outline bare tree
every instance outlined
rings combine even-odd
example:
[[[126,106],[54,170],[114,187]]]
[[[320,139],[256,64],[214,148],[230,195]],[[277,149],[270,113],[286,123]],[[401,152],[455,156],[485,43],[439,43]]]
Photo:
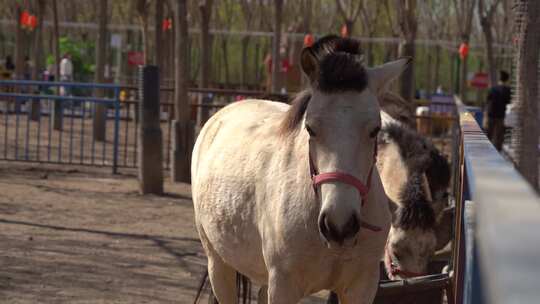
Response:
[[[143,48],[144,62],[145,65],[150,63],[151,58],[150,57],[150,46],[148,22],[149,9],[151,4],[152,0],[137,0],[136,9],[138,14],[142,29]]]
[[[443,40],[447,35],[449,22],[448,13],[450,9],[450,3],[446,1],[420,1],[418,3],[419,22],[424,25],[419,30],[419,34],[423,30],[426,37],[432,40]],[[434,52],[427,52],[428,60],[426,78],[426,88],[428,92],[432,93],[434,87],[441,84],[440,79],[441,53],[441,45],[437,42],[434,46]]]
[[[175,102],[175,119],[173,122],[173,142],[170,153],[172,162],[171,167],[171,179],[175,182],[190,182],[190,172],[191,150],[193,143],[193,127],[190,121],[190,105],[188,97],[189,70],[188,33],[188,17],[187,0],[175,0],[174,24],[175,30],[175,42],[174,46],[175,52],[175,86],[174,96]]]
[[[280,67],[281,59],[280,55],[281,39],[282,16],[283,4],[283,0],[274,0],[274,35],[273,39],[272,60],[272,69],[271,80],[272,92],[275,93],[279,92],[281,83],[279,75],[280,75]]]
[[[211,71],[212,43],[212,38],[210,34],[210,21],[212,13],[213,0],[199,0],[199,11],[201,19],[201,67],[200,88],[206,88],[209,86]]]
[[[517,0],[516,2],[519,13],[517,17],[519,22],[518,29],[518,46],[516,60],[516,91],[514,94],[514,101],[518,110],[519,124],[513,131],[513,143],[516,154],[516,160],[518,169],[534,188],[538,190],[538,150],[539,120],[538,113],[539,92],[538,88],[539,76],[538,72],[539,66],[540,33],[537,31],[540,27],[540,2],[535,0]]]
[[[481,26],[485,41],[485,47],[486,57],[488,68],[488,74],[491,87],[497,83],[497,70],[496,63],[494,57],[492,24],[493,26],[493,18],[497,8],[501,0],[493,0],[489,6],[490,7],[486,7],[485,0],[478,0],[478,13]]]
[[[38,22],[34,34],[33,49],[34,65],[32,71],[32,80],[38,80],[39,74],[43,67],[43,38],[43,19],[45,16],[45,0],[37,0],[35,8],[36,8],[36,14]],[[41,104],[39,100],[31,102],[31,116],[30,114],[32,120],[38,120],[40,115]]]
[[[382,1],[376,1],[373,5],[372,1],[363,0],[359,2],[361,7],[360,12],[363,27],[364,31],[368,38],[373,38],[377,29],[381,11],[383,3]],[[368,41],[367,47],[364,48],[366,57],[367,65],[369,66],[373,65],[373,43]]]
[[[60,81],[60,62],[59,29],[57,0],[53,0],[52,3],[53,16],[54,32],[54,46],[55,68],[55,77],[56,81]],[[56,130],[61,130],[63,122],[62,119],[62,101],[54,101],[53,108],[53,128]]]
[[[476,5],[476,0],[453,0],[455,12],[457,26],[462,43],[469,44],[470,40],[472,29],[474,13],[474,9]],[[463,61],[460,67],[460,92],[459,92],[465,102],[466,92],[466,80],[468,68],[468,60],[467,56]]]
[[[354,25],[360,13],[363,1],[359,1],[355,8],[353,1],[349,1],[348,5],[344,5],[343,0],[336,0],[336,6],[339,13],[342,17],[344,21],[348,36],[352,36]]]
[[[223,0],[220,8],[224,11],[218,19],[216,23],[219,23],[219,27],[223,29],[230,29],[232,24],[232,20],[234,16],[234,2],[229,0]],[[223,72],[226,85],[230,83],[230,71],[228,45],[228,37],[222,36],[220,40],[221,44],[222,56],[223,59],[222,64],[224,70]],[[241,58],[242,62],[247,65],[247,58]],[[242,66],[241,68],[243,73],[247,68],[246,66]],[[246,54],[242,53],[242,57],[248,56],[246,51]],[[244,41],[242,38],[242,47],[244,47],[243,42]],[[244,79],[242,78],[242,84],[244,84],[243,81]],[[244,48],[241,49],[244,51]],[[242,76],[244,75],[242,72]]]
[[[104,75],[106,55],[107,32],[108,8],[108,0],[99,0],[99,7],[98,5],[99,12],[98,16],[99,20],[98,36],[96,48],[95,83],[104,83]],[[105,141],[106,135],[106,105],[99,103],[96,107],[94,115],[93,128],[94,139],[97,141]],[[103,97],[104,95],[103,89],[96,89],[95,96],[99,97]]]
[[[392,14],[393,10],[389,3],[392,0],[384,0],[383,4],[384,4],[386,18],[391,34],[392,38],[398,38],[400,34],[399,26],[398,22],[393,19],[395,19]],[[393,45],[388,46],[385,56],[385,62],[397,58],[399,49],[397,45],[391,44]]]
[[[160,75],[163,75],[161,68],[162,66],[162,62],[163,56],[162,56],[164,49],[162,45],[162,27],[164,6],[164,0],[155,0],[155,21],[154,30],[155,34],[154,39],[155,37],[154,49],[155,47],[154,54],[154,64],[160,68]],[[164,77],[160,77],[161,79]]]
[[[248,75],[247,77],[248,65],[248,49],[250,37],[248,34],[242,37],[241,45],[242,43],[241,57],[242,62],[241,71],[241,84],[245,87],[247,83]],[[253,1],[245,0],[241,0],[240,2],[244,19],[246,29],[252,29],[255,11],[252,5]]]
[[[23,79],[24,63],[24,56],[26,47],[25,46],[25,34],[19,23],[20,21],[20,17],[22,13],[22,9],[20,4],[16,2],[15,7],[15,12],[17,23],[16,21],[15,44],[16,51],[15,54],[15,79]]]
[[[409,57],[414,58],[416,50],[415,45],[417,30],[416,0],[396,0],[401,37],[402,38],[399,49],[399,53],[401,57]],[[414,87],[415,83],[414,78],[415,77],[414,70],[414,63],[409,65],[401,75],[400,87],[399,91],[401,96],[408,101],[412,101],[414,96]]]

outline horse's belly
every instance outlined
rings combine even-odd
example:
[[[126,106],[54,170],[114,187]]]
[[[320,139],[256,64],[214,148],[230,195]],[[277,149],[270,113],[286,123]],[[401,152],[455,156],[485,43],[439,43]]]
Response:
[[[217,255],[228,265],[257,283],[266,284],[267,280],[267,271],[262,253],[261,239],[257,231],[256,227],[245,222],[241,216],[220,217],[217,219],[200,214],[198,221],[198,225],[202,228],[210,244]]]

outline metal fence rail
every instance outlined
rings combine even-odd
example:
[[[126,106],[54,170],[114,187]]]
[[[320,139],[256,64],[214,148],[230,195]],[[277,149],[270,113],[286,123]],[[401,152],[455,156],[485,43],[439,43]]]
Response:
[[[106,84],[64,82],[0,80],[0,159],[19,161],[100,166],[110,166],[115,173],[118,165],[120,109],[119,98],[119,86]],[[92,125],[97,105],[103,105],[105,109],[105,140],[99,142],[94,135]],[[102,89],[108,93],[109,98],[97,98],[92,96],[93,89]],[[67,92],[77,90],[77,96],[70,94],[57,95],[50,89],[55,87],[61,88]],[[59,115],[60,128],[55,128],[54,115]],[[55,114],[55,103],[59,106]],[[32,105],[35,109],[36,113],[32,113]]]
[[[540,296],[538,277],[540,273],[540,201],[535,191],[516,171],[511,163],[504,159],[491,144],[471,114],[467,112],[460,100],[456,97],[456,101],[460,122],[457,150],[459,161],[454,167],[458,182],[456,189],[456,233],[454,261],[455,278],[454,285],[456,303],[538,303]]]

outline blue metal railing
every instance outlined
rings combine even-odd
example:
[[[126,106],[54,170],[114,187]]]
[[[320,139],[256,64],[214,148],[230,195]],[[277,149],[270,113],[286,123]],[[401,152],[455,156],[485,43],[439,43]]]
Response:
[[[456,234],[454,256],[454,265],[455,277],[454,286],[456,303],[537,303],[540,296],[537,277],[540,273],[540,260],[538,256],[540,249],[540,201],[535,191],[514,168],[512,164],[502,157],[487,138],[475,119],[474,114],[467,111],[466,107],[456,98],[457,108],[460,120],[460,130],[456,152],[460,157],[454,169],[458,182],[456,189]]]
[[[113,138],[111,156],[113,173],[117,173],[118,163],[120,116],[120,90],[121,86],[113,84],[81,83],[75,82],[58,82],[23,80],[0,80],[0,105],[4,103],[4,108],[0,107],[3,121],[0,125],[4,127],[4,132],[0,132],[4,137],[4,153],[0,155],[2,159],[13,160],[88,165],[107,165],[107,150],[108,144],[105,137],[101,143],[96,143],[95,133],[88,134],[88,120],[95,120],[96,105],[105,106],[105,131],[108,120],[113,120]],[[67,92],[66,88],[73,89],[88,89],[88,96],[77,96]],[[102,90],[110,97],[95,97],[90,94],[96,89]],[[50,94],[50,87],[63,88],[65,94]],[[20,132],[24,132],[24,154],[20,155]],[[89,159],[86,158],[88,153],[85,138],[92,135]],[[101,164],[96,161],[96,149],[97,145],[101,145]],[[44,129],[41,122],[44,117],[48,118],[48,125]],[[21,114],[27,114],[25,125],[21,125]],[[74,144],[76,139],[81,147],[76,150]],[[65,152],[64,140],[70,141]],[[57,151],[56,160],[52,154],[53,150]],[[11,116],[15,116],[14,123],[10,123]],[[42,152],[46,152],[46,159],[41,157]],[[109,109],[113,110],[113,115],[109,115]],[[43,128],[47,133],[42,137]],[[68,157],[63,157],[63,153],[67,153]],[[55,146],[53,138],[58,142]],[[67,132],[69,138],[64,138]],[[69,119],[65,124],[64,118]]]

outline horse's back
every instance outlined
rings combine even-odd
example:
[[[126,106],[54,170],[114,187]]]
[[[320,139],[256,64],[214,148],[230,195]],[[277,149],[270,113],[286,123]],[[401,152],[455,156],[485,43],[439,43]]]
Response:
[[[226,155],[228,151],[235,150],[235,155],[246,151],[251,146],[244,143],[253,143],[253,137],[261,133],[269,134],[274,133],[279,119],[288,108],[288,105],[281,103],[263,100],[245,100],[247,101],[238,102],[228,106],[219,111],[209,119],[202,129],[196,141],[193,153],[192,166],[192,179],[198,175],[201,164],[212,161],[205,158],[213,153],[221,155]],[[246,149],[234,149],[239,146]],[[254,145],[254,150],[258,147]]]

